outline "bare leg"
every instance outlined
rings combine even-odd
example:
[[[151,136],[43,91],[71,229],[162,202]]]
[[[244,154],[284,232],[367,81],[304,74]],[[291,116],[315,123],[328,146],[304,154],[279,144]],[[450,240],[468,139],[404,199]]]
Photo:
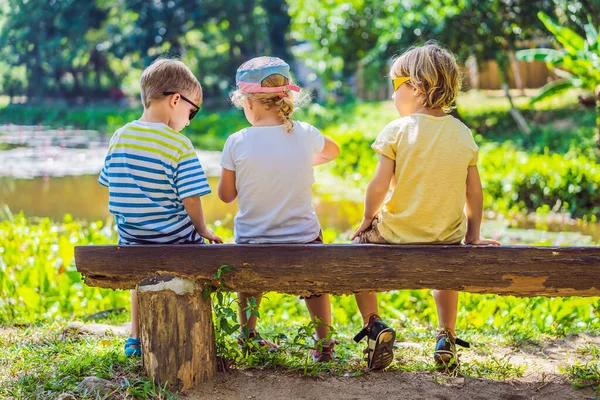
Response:
[[[257,315],[253,314],[248,318],[244,309],[248,306],[248,300],[254,297],[256,301],[256,307],[260,306],[260,304],[262,297],[262,293],[242,293],[238,293],[239,315],[239,320],[241,328],[241,332],[244,333],[244,327],[248,328],[250,332],[255,331],[257,322]]]
[[[455,336],[455,329],[457,316],[458,296],[458,292],[449,290],[434,290],[433,293],[437,308],[438,318],[440,328],[449,330],[452,335]]]
[[[365,325],[369,323],[369,318],[373,315],[378,313],[377,292],[370,292],[368,293],[361,293],[355,294],[355,299],[358,307],[360,311]]]
[[[138,297],[136,291],[132,289],[131,294],[131,332],[130,337],[137,339],[139,338],[139,320],[138,301]],[[134,347],[140,347],[138,346],[131,346]]]
[[[331,323],[331,316],[330,299],[328,294],[322,294],[324,295],[311,297],[305,299],[306,304],[313,322],[317,317],[322,322],[315,328],[318,339],[323,339],[328,335]]]

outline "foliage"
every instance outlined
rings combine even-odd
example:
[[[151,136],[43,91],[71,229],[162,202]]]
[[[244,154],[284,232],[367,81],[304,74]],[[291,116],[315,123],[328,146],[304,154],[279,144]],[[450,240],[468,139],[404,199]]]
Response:
[[[554,36],[563,48],[559,50],[546,48],[523,50],[516,53],[518,59],[529,61],[537,60],[546,62],[560,78],[545,85],[538,96],[532,99],[533,103],[547,97],[556,96],[573,87],[583,88],[593,91],[600,85],[600,35],[596,27],[591,22],[584,24],[585,38],[569,28],[555,22],[547,15],[540,11],[538,16],[545,26]]]
[[[95,2],[80,2],[72,0],[58,0],[51,3],[17,0],[8,0],[5,10],[5,21],[0,36],[0,48],[4,49],[4,61],[11,66],[26,66],[28,95],[33,96],[52,93],[56,97],[69,95],[71,90],[81,90],[81,86],[89,77],[92,72],[100,73],[105,67],[106,59],[89,38],[96,31],[100,29],[108,13]],[[70,80],[71,84],[66,83]]]
[[[74,254],[74,246],[78,244],[104,244],[116,241],[114,231],[100,222],[85,224],[71,220],[68,215],[61,224],[55,224],[47,218],[34,223],[20,214],[0,222],[0,323],[12,322],[59,319],[65,316],[89,314],[99,310],[126,306],[128,303],[126,294],[109,290],[89,287],[83,284],[80,274],[76,271],[73,260]]]
[[[4,89],[12,95],[26,94],[31,98],[70,98],[85,96],[106,98],[115,97],[115,90],[120,87],[137,94],[136,84],[142,69],[158,57],[164,55],[181,58],[199,75],[208,93],[224,94],[231,88],[236,68],[247,59],[263,53],[289,57],[285,40],[289,24],[285,0],[259,0],[247,1],[223,0],[208,2],[197,0],[149,1],[133,0],[97,0],[85,2],[70,0],[59,0],[48,2],[10,0],[0,8],[0,23],[3,27],[0,37],[0,48],[4,64],[13,67],[26,66],[26,79],[19,78],[8,70],[4,76]]]
[[[350,94],[344,83],[350,83],[359,69],[362,74],[361,78],[371,87],[381,87],[389,84],[384,78],[389,72],[389,59],[413,45],[421,44],[429,40],[440,40],[463,61],[473,54],[480,60],[496,59],[498,55],[515,48],[517,41],[526,39],[539,32],[542,27],[536,17],[536,12],[541,9],[553,14],[557,5],[550,1],[545,0],[531,1],[487,1],[465,0],[459,2],[446,0],[422,1],[387,0],[359,0],[346,2],[332,1],[304,0],[290,2],[290,13],[292,17],[292,37],[299,41],[306,41],[309,45],[298,51],[297,56],[303,59],[315,74],[315,79],[321,80],[329,90],[339,88],[346,94]]]
[[[29,100],[63,97],[82,102],[91,98],[119,98],[118,88],[129,94],[138,94],[137,82],[142,69],[159,56],[180,57],[199,76],[209,95],[223,97],[233,85],[234,71],[244,61],[257,55],[268,54],[282,57],[291,62],[300,81],[328,94],[333,90],[352,96],[349,86],[357,77],[376,87],[387,85],[385,78],[390,57],[412,45],[439,38],[463,61],[472,54],[481,60],[495,58],[506,60],[506,51],[516,48],[516,43],[540,35],[542,26],[535,13],[539,10],[576,29],[586,11],[594,17],[597,6],[581,1],[550,0],[518,1],[435,0],[427,2],[412,0],[354,0],[350,1],[284,0],[220,0],[209,2],[198,0],[149,1],[139,0],[96,0],[85,2],[62,0],[43,2],[9,0],[0,5],[0,55],[0,81],[5,92],[12,96],[26,94]],[[294,63],[295,56],[305,64]]]
[[[582,354],[588,354],[591,356],[591,360],[585,363],[577,362],[573,365],[566,368],[563,372],[567,373],[575,386],[582,387],[591,386],[595,388],[596,396],[600,395],[600,347],[593,344],[591,344],[580,347],[578,352]]]

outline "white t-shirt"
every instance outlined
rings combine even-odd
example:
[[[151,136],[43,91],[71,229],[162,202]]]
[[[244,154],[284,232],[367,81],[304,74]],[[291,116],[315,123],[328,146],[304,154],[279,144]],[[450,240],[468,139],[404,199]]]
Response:
[[[292,133],[285,131],[283,126],[253,127],[246,128],[231,135],[226,141],[221,160],[221,167],[236,172],[236,183],[239,210],[235,218],[235,243],[307,243],[317,238],[320,231],[320,225],[311,202],[314,179],[312,163],[313,155],[321,152],[325,144],[325,139],[321,132],[310,124],[294,121],[294,129]]]

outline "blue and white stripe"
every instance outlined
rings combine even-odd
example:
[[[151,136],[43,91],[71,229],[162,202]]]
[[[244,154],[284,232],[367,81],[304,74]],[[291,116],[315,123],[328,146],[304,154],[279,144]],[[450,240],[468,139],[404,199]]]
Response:
[[[189,139],[163,124],[133,121],[117,131],[110,142],[110,147],[98,180],[100,184],[109,187],[109,210],[114,215],[117,225],[120,244],[139,244],[201,242],[202,238],[197,233],[182,203],[183,199],[194,196],[202,196],[211,193],[207,178]]]

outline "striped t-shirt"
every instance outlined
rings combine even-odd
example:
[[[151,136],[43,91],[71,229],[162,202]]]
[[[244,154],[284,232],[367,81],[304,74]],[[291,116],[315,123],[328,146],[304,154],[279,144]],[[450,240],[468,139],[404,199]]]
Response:
[[[192,145],[188,138],[162,123],[153,123],[136,120],[117,130],[111,139],[109,149],[98,182],[109,188],[109,210],[115,217],[119,238],[119,244],[140,244],[202,242],[185,210],[182,200],[189,197],[206,195],[211,192],[207,179]]]

